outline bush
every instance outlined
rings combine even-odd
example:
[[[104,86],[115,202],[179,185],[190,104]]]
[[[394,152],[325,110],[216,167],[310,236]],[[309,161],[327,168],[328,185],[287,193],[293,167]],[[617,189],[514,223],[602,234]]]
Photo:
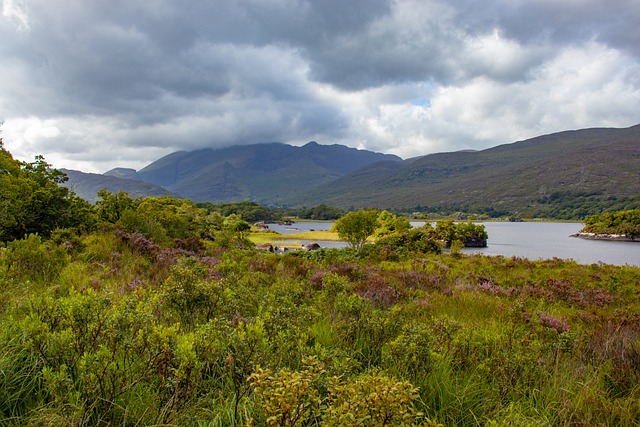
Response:
[[[7,272],[7,276],[20,281],[28,280],[41,283],[55,279],[59,274],[68,262],[68,258],[66,254],[66,250],[58,246],[51,247],[51,245],[45,244],[37,234],[31,234],[24,239],[9,242],[2,258],[2,261],[5,266]]]

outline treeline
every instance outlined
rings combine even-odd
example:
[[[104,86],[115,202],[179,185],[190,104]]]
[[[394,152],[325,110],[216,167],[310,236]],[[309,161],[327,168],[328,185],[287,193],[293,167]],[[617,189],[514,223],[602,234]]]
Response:
[[[517,208],[497,208],[480,204],[456,204],[454,200],[445,206],[425,206],[419,205],[402,210],[409,215],[420,213],[426,218],[447,217],[462,220],[472,217],[476,220],[513,217],[538,218],[565,220],[583,220],[589,216],[609,211],[631,210],[640,208],[640,196],[628,196],[624,197],[606,196],[599,193],[569,192],[554,192],[531,201],[528,205]]]
[[[209,213],[216,212],[223,216],[227,216],[234,214],[246,221],[252,223],[260,221],[269,222],[274,222],[282,220],[282,215],[281,213],[269,208],[261,206],[255,202],[245,201],[240,202],[220,203],[215,204],[210,202],[200,202],[196,204],[199,208],[203,208]]]
[[[609,211],[618,211],[636,209],[640,208],[640,197],[636,196],[619,197],[613,196],[604,196],[600,194],[588,193],[555,192],[538,199],[534,209],[532,209],[532,217],[571,220],[582,220],[590,216]]]
[[[608,212],[588,217],[585,221],[585,226],[580,232],[590,233],[614,235],[621,235],[631,239],[640,238],[640,210],[625,210],[627,211]]]
[[[254,202],[246,201],[241,202],[221,203],[216,204],[209,202],[205,202],[197,203],[197,206],[205,209],[209,212],[217,212],[224,216],[235,214],[247,221],[252,223],[257,221],[272,222],[282,221],[286,218],[296,218],[316,220],[334,220],[342,216],[344,212],[337,208],[323,204],[309,208],[305,207],[299,208],[271,208],[262,206]]]

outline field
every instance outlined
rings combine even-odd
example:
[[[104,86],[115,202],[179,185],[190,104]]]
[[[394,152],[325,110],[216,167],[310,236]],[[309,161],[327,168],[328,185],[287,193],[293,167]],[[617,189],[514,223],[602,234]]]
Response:
[[[249,238],[250,241],[257,245],[263,245],[270,244],[274,246],[291,249],[298,249],[302,246],[301,241],[340,241],[337,233],[329,231],[310,231],[307,232],[284,234],[257,232],[250,233]]]

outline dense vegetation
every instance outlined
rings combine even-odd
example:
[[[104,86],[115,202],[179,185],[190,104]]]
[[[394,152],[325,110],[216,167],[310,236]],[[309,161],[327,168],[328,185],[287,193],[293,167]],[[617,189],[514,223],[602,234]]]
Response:
[[[216,212],[223,216],[234,214],[246,221],[251,222],[263,221],[268,222],[278,221],[282,219],[282,215],[275,211],[266,207],[261,206],[254,202],[245,201],[241,202],[218,203],[216,204],[209,202],[200,202],[196,204],[197,207],[205,209],[209,213]]]
[[[630,239],[635,239],[640,237],[640,210],[625,210],[627,211],[609,212],[588,217],[585,221],[585,227],[580,231],[586,233],[591,233],[607,235],[620,235]]]
[[[352,248],[294,252],[283,255],[256,251],[249,239],[249,224],[237,214],[223,215],[171,197],[132,199],[125,193],[100,192],[98,202],[86,212],[84,224],[52,229],[46,236],[30,232],[16,239],[8,238],[0,253],[0,424],[10,426],[110,426],[175,425],[198,426],[303,426],[558,425],[607,425],[638,426],[640,417],[640,268],[602,265],[585,266],[563,260],[534,261],[512,258],[442,254],[428,227],[406,229],[394,214],[376,215],[376,230],[385,229],[374,243]],[[34,173],[28,166],[6,157],[3,166],[18,183],[58,174],[47,166]]]
[[[208,213],[217,212],[225,217],[234,213],[246,221],[251,222],[263,221],[266,222],[277,222],[285,220],[286,217],[293,217],[302,219],[317,220],[334,220],[339,218],[343,215],[343,211],[337,208],[322,204],[309,208],[305,207],[301,208],[270,208],[262,206],[254,202],[247,201],[239,202],[220,203],[202,202],[196,203],[196,206],[205,209]]]
[[[399,216],[387,211],[381,211],[374,209],[367,209],[348,213],[335,221],[332,230],[338,233],[341,240],[348,242],[351,247],[358,251],[362,250],[367,242],[373,238],[379,246],[384,242],[393,242],[397,245],[403,246],[410,245],[413,250],[423,247],[434,248],[426,252],[435,252],[439,253],[442,246],[456,250],[465,247],[486,247],[488,237],[484,225],[467,222],[455,222],[449,219],[437,221],[435,228],[428,222],[421,227],[413,229],[410,223],[405,217]],[[417,246],[411,244],[410,242],[417,242]]]
[[[92,209],[90,204],[77,196],[66,188],[58,185],[66,181],[66,176],[62,172],[51,168],[41,155],[32,162],[28,163],[15,160],[9,152],[5,150],[0,138],[0,242],[24,237],[27,232],[38,233],[44,237],[48,237],[55,228],[75,227],[89,229],[93,227]]]
[[[185,235],[181,223],[168,217],[150,226],[144,234],[125,231],[128,214],[114,224],[102,223],[101,230],[80,236],[60,230],[46,241],[35,235],[8,243],[0,258],[0,372],[0,424],[13,425],[246,425],[337,425],[386,425],[373,421],[387,418],[387,425],[419,425],[436,421],[445,425],[638,425],[640,390],[639,268],[600,265],[584,266],[559,260],[541,261],[441,254],[410,246],[410,239],[388,237],[357,252],[351,249],[275,254],[255,251],[246,245],[245,232],[231,221],[212,232],[213,240],[199,239],[199,225]]]
[[[293,215],[299,218],[315,220],[335,220],[341,217],[344,213],[342,210],[332,206],[328,206],[324,204],[321,204],[311,208],[304,207],[293,211]]]

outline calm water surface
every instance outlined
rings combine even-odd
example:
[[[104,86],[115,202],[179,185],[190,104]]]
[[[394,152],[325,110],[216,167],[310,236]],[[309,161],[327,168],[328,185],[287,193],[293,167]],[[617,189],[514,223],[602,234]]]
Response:
[[[602,263],[617,265],[631,265],[640,266],[640,243],[632,242],[600,241],[582,239],[570,237],[584,226],[580,223],[522,222],[488,222],[483,223],[489,236],[488,248],[472,248],[462,249],[466,253],[481,253],[487,255],[501,255],[507,257],[513,256],[531,259],[548,259],[553,258],[572,259],[581,264]],[[301,222],[288,226],[269,224],[270,228],[282,234],[295,233],[312,230],[327,230],[331,228],[333,222]],[[317,242],[324,247],[336,247],[345,246],[342,242]],[[411,223],[416,226],[422,223]]]
[[[519,223],[503,222],[488,222],[484,224],[489,237],[487,248],[470,248],[463,250],[468,253],[480,253],[488,255],[501,255],[509,257],[514,256],[531,259],[546,259],[553,258],[572,259],[581,264],[602,263],[617,265],[640,265],[640,243],[634,242],[604,241],[588,240],[570,237],[582,228],[583,224],[577,223],[523,222]]]

